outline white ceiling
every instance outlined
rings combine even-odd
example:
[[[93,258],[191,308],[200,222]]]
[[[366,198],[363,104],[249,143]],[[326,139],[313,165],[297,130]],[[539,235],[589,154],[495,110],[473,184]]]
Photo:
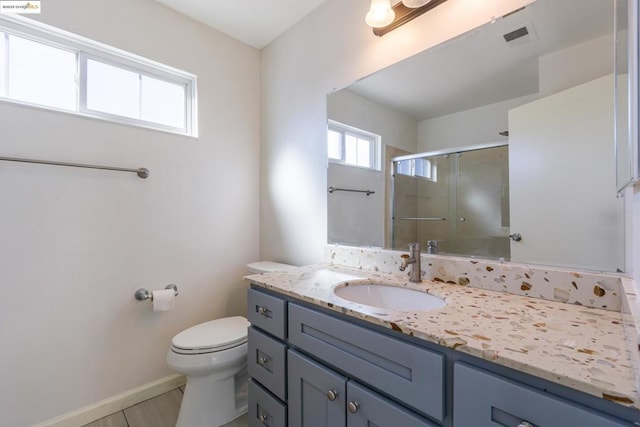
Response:
[[[214,28],[253,47],[260,49],[266,45],[322,3],[325,0],[155,0],[196,20]]]

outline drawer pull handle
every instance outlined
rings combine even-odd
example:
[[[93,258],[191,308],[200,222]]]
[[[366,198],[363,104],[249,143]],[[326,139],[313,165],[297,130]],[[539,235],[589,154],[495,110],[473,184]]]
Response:
[[[259,360],[257,361],[260,366],[263,366],[267,364],[269,360],[265,357],[261,357],[257,359]]]
[[[532,424],[526,421],[522,421],[518,426],[519,427],[535,427]]]
[[[338,395],[338,392],[335,390],[330,390],[326,393],[327,398],[331,401],[335,401]]]
[[[263,423],[264,423],[268,420],[268,416],[265,414],[260,414],[258,417],[259,421]]]
[[[266,308],[262,306],[258,306],[257,308],[257,312],[261,315],[266,316],[268,314],[269,310]]]
[[[347,408],[350,413],[354,414],[358,411],[359,405],[359,403],[357,402],[353,402],[353,401],[348,403]]]

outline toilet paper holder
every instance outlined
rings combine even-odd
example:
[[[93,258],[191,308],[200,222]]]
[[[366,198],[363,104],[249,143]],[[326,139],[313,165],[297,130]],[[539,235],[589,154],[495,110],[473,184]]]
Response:
[[[147,300],[148,299],[153,300],[153,294],[148,289],[142,288],[140,288],[135,291],[134,295],[136,300],[141,301]],[[173,289],[176,297],[178,294],[178,290],[176,285],[174,284],[170,284],[165,287],[165,289]]]

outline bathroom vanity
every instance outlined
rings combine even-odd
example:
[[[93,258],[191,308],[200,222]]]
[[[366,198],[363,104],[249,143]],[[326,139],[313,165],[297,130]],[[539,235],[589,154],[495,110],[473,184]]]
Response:
[[[406,278],[338,266],[320,265],[301,268],[297,271],[247,276],[252,286],[248,292],[249,342],[249,426],[400,426],[404,427],[441,426],[554,426],[575,425],[595,427],[640,425],[640,414],[636,381],[625,346],[624,333],[619,334],[618,313],[451,284],[428,281],[421,284],[409,284]],[[438,296],[448,302],[445,307],[425,312],[379,309],[341,299],[334,294],[335,288],[372,282],[372,277],[391,286],[409,287]],[[594,335],[581,339],[570,331],[584,324]],[[533,335],[523,328],[521,322],[534,322]],[[566,320],[569,334],[555,323]],[[514,340],[521,340],[521,345],[515,349]],[[536,316],[548,319],[541,323]]]

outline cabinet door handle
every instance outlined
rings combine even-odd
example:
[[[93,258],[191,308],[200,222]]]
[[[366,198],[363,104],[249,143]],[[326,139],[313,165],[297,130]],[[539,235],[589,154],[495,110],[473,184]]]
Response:
[[[257,312],[261,315],[266,316],[268,313],[268,309],[262,306],[258,306],[257,308]]]
[[[268,362],[268,358],[264,357],[259,357],[257,361],[260,366],[263,366],[267,364]]]
[[[264,423],[268,420],[268,416],[267,415],[263,413],[258,416],[259,421],[263,423]]]
[[[535,427],[532,424],[526,421],[522,421],[518,426],[519,427]]]
[[[338,392],[335,390],[330,390],[326,393],[327,398],[331,401],[335,401],[338,395]]]
[[[358,411],[359,405],[359,403],[357,402],[353,402],[353,401],[348,403],[347,408],[350,413],[354,414]]]

